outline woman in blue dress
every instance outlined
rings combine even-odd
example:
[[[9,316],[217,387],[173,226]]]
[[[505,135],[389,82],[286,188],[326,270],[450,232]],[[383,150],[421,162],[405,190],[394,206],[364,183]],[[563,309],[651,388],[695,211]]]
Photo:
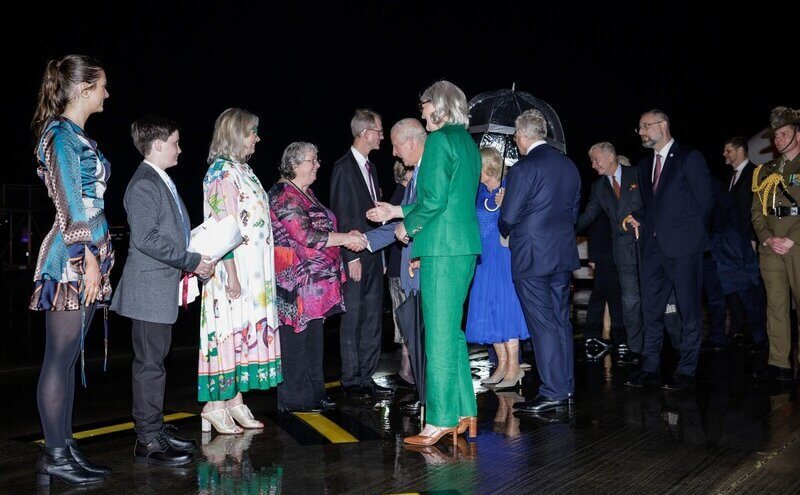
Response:
[[[482,148],[480,152],[482,163],[481,182],[477,196],[477,213],[483,252],[478,259],[470,295],[466,331],[467,342],[493,345],[499,362],[493,374],[481,383],[494,385],[496,389],[514,386],[524,375],[519,362],[519,340],[528,338],[529,334],[511,276],[510,248],[501,244],[498,227],[499,209],[502,199],[501,179],[503,160],[495,148]]]

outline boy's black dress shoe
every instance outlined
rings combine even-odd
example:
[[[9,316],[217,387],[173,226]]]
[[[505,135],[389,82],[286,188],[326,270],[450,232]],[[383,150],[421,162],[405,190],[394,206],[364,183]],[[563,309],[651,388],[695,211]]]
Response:
[[[134,459],[137,464],[150,464],[160,466],[179,466],[187,464],[193,461],[194,457],[193,453],[175,448],[171,445],[165,435],[159,433],[151,442],[144,444],[137,439],[134,451]]]
[[[165,437],[171,446],[178,450],[185,451],[191,451],[198,447],[195,440],[191,439],[186,439],[176,435],[178,431],[177,427],[171,424],[164,423],[161,428],[161,432]]]

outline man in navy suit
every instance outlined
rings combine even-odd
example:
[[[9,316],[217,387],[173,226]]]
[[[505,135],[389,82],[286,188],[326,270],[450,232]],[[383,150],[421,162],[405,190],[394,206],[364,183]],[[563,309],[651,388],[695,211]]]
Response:
[[[510,169],[499,222],[500,233],[509,236],[509,247],[511,251],[512,275],[533,343],[537,367],[542,383],[537,396],[532,400],[515,404],[520,411],[534,413],[567,408],[574,389],[573,333],[569,317],[571,272],[578,269],[580,265],[573,227],[578,218],[581,186],[579,172],[571,160],[546,143],[547,121],[538,110],[526,110],[516,120],[515,143],[523,157]]]
[[[700,348],[702,333],[701,295],[702,291],[703,255],[709,243],[708,231],[714,200],[709,171],[703,156],[698,152],[676,142],[671,136],[668,116],[661,110],[651,110],[641,115],[637,131],[645,148],[654,150],[654,154],[641,160],[639,164],[639,183],[646,213],[633,213],[632,226],[641,226],[642,257],[641,278],[642,301],[644,324],[643,369],[631,375],[625,385],[637,388],[660,384],[660,356],[663,344],[664,324],[664,308],[673,289],[683,325],[680,337],[680,358],[676,371],[664,385],[665,390],[681,391],[693,386]]]

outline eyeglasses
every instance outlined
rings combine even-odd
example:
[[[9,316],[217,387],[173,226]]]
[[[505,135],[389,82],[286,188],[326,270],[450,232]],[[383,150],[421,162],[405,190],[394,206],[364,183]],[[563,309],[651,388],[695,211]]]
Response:
[[[656,124],[664,122],[664,120],[660,120],[662,121],[658,121],[646,123],[640,125],[633,131],[637,134],[645,130],[650,126]]]
[[[376,132],[381,136],[385,135],[383,129],[368,128],[364,130],[366,131],[367,130]]]
[[[420,112],[422,111],[424,106],[426,103],[430,103],[432,101],[429,99],[425,100],[423,100],[419,102],[419,108]]]
[[[312,158],[314,159],[305,159],[301,161],[301,163],[308,162],[314,164],[314,163],[319,165],[323,164],[321,160],[317,158]]]

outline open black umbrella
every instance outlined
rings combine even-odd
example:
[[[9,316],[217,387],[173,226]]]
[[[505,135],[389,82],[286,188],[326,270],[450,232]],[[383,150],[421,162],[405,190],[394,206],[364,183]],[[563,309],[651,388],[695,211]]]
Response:
[[[563,129],[555,111],[548,103],[526,92],[516,91],[512,85],[512,89],[503,89],[481,93],[472,98],[469,102],[470,125],[468,130],[474,137],[480,148],[487,147],[492,147],[499,151],[506,165],[510,165],[517,161],[520,155],[513,138],[515,131],[514,122],[521,113],[530,109],[537,109],[544,115],[548,126],[547,135],[545,139],[549,144],[562,152],[566,154],[566,147]]]
[[[412,291],[405,301],[400,304],[395,311],[397,322],[408,350],[412,373],[414,377],[420,405],[424,405],[426,399],[425,392],[425,373],[426,363],[424,341],[424,325],[422,316],[421,299],[418,291]]]

